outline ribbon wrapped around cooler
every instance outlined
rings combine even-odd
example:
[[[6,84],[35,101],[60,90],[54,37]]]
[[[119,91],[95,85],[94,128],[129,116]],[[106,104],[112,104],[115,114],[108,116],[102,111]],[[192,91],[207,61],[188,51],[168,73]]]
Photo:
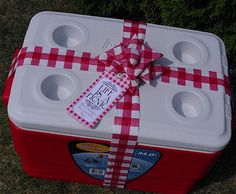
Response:
[[[124,94],[123,98],[115,104],[116,111],[114,117],[114,123],[110,148],[108,159],[107,168],[105,173],[103,185],[108,186],[123,188],[126,182],[135,147],[138,139],[140,114],[140,104],[138,87],[141,83],[141,81],[148,83],[162,73],[155,70],[152,61],[161,57],[162,54],[155,52],[144,44],[144,38],[146,27],[146,25],[138,23],[138,30],[142,29],[140,33],[134,34],[131,38],[126,40],[119,45],[106,52],[106,53],[98,57],[98,60],[102,62],[106,66],[112,67],[118,75],[121,74],[126,74],[129,80],[129,88]],[[73,110],[73,106],[81,99],[79,98],[68,108],[68,112],[76,119],[77,115]],[[81,120],[79,115],[78,119],[87,126],[92,127],[97,123],[91,124],[84,121],[84,119]],[[109,71],[108,75],[112,73]]]
[[[84,71],[89,71],[104,72],[109,67],[116,69],[116,72],[128,75],[130,82],[129,89],[125,92],[123,97],[115,105],[114,126],[112,132],[112,136],[109,153],[107,167],[104,177],[103,185],[113,187],[123,188],[126,182],[130,165],[138,137],[140,112],[139,92],[138,87],[144,83],[149,83],[159,75],[161,75],[157,81],[202,89],[206,89],[225,93],[229,96],[229,81],[227,75],[223,75],[217,72],[204,72],[199,69],[190,70],[185,68],[154,65],[153,61],[163,56],[145,45],[144,41],[147,25],[144,23],[129,21],[124,21],[123,30],[123,39],[120,45],[113,48],[102,55],[96,57],[96,54],[56,48],[49,48],[38,46],[27,47],[19,49],[15,54],[9,74],[9,76],[13,76],[16,68],[24,65],[43,66],[54,68],[60,68]],[[70,114],[72,105],[66,109]]]

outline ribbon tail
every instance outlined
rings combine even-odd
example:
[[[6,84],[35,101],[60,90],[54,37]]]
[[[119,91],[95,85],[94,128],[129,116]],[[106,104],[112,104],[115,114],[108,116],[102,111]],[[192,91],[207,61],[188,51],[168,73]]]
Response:
[[[114,120],[114,125],[112,133],[112,137],[108,159],[107,167],[104,179],[103,185],[106,186],[120,188],[124,188],[129,173],[129,169],[137,142],[139,130],[140,110],[140,99],[139,90],[137,90],[132,94],[131,92],[127,91],[122,99],[116,104],[116,108]]]

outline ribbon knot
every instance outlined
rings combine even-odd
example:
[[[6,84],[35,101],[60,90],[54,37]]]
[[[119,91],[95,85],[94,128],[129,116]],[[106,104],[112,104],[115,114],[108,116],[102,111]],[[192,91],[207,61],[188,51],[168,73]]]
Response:
[[[148,47],[144,42],[143,37],[139,37],[135,34],[130,40],[125,43],[123,42],[98,57],[98,59],[106,65],[114,67],[115,71],[118,73],[125,73],[129,76],[130,82],[130,86],[129,91],[134,93],[141,82],[150,83],[150,81],[158,76],[158,72],[153,67],[153,61],[158,58],[162,57],[162,54],[155,51]]]

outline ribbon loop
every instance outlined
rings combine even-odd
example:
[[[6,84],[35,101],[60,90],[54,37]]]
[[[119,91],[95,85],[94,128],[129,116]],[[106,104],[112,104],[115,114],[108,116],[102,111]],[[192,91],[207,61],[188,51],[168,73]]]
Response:
[[[133,93],[137,88],[139,85],[141,80],[142,82],[148,83],[158,75],[154,68],[150,67],[154,64],[151,63],[156,59],[162,57],[162,54],[156,52],[144,44],[144,43],[143,39],[139,39],[137,35],[135,33],[132,38],[128,41],[126,43],[122,42],[122,43],[103,54],[103,55],[99,56],[99,60],[103,61],[106,65],[108,65],[110,60],[110,65],[114,65],[115,63],[111,62],[112,61],[116,61],[116,63],[120,63],[123,67],[124,70],[128,75],[131,81],[129,90]],[[161,72],[158,73],[161,74]]]

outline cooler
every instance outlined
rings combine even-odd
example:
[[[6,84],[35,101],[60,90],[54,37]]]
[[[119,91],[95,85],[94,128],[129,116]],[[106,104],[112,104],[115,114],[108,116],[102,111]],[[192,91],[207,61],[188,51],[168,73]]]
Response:
[[[35,177],[98,185],[102,186],[109,149],[114,110],[109,111],[96,128],[88,128],[68,115],[65,109],[71,103],[89,86],[100,73],[87,71],[77,71],[73,69],[38,67],[25,65],[16,69],[16,73],[7,80],[3,98],[7,106],[10,126],[15,148],[21,160],[25,172],[31,176]],[[126,188],[129,189],[170,194],[178,194],[187,193],[197,181],[205,175],[230,140],[231,134],[231,110],[229,96],[222,92],[210,90],[205,86],[201,89],[157,81],[154,87],[147,85],[140,88],[141,112],[138,142],[130,168]],[[63,48],[89,52],[98,55],[118,44],[121,40],[123,20],[60,13],[50,12],[42,12],[32,18],[24,40],[23,47],[35,45]],[[189,70],[200,69],[204,72],[213,71],[220,75],[227,75],[228,70],[225,49],[222,40],[213,34],[202,32],[150,24],[148,24],[145,41],[152,49],[164,54],[163,58],[157,61],[158,64],[171,67],[183,67]]]

